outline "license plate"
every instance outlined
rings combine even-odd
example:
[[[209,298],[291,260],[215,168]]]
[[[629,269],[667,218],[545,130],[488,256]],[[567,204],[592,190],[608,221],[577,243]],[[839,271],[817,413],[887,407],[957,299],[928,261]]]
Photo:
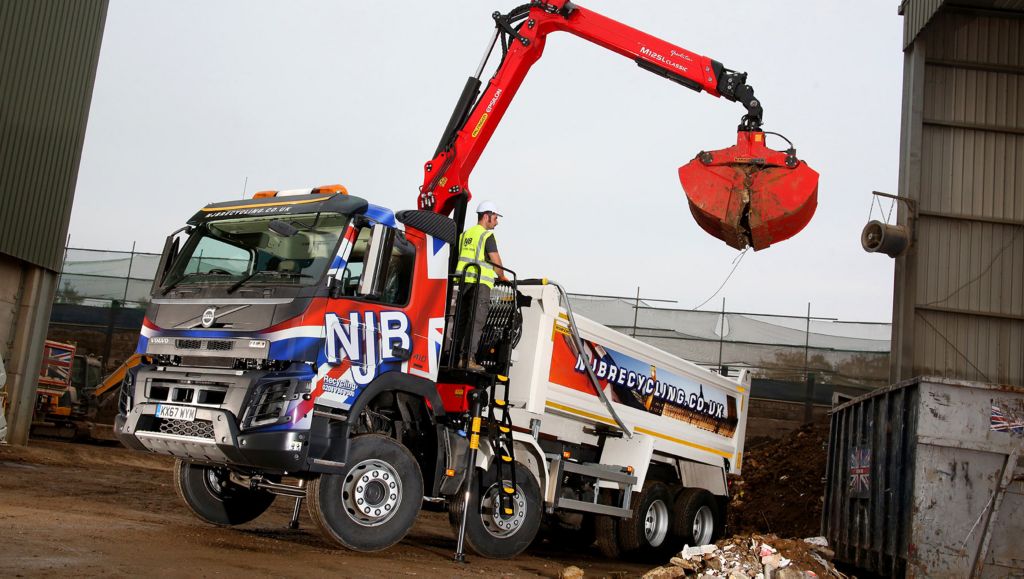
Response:
[[[157,408],[156,416],[160,418],[190,421],[195,421],[197,407],[187,406],[176,406],[159,404]]]

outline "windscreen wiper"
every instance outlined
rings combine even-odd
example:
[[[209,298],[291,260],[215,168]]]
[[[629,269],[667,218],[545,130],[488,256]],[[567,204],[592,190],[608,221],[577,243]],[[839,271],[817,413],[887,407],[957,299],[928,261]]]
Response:
[[[183,275],[177,280],[161,289],[161,295],[165,295],[182,283],[186,279],[192,276],[200,274],[198,272],[191,272]],[[208,275],[210,272],[204,272],[204,275]]]
[[[231,294],[244,284],[260,273],[266,273],[267,270],[256,270],[244,277],[230,286],[226,291],[227,294]]]
[[[303,277],[308,278],[312,277],[311,275],[298,272],[285,272],[270,270],[257,270],[236,282],[227,289],[227,293],[231,294],[244,284],[259,274],[271,274],[275,277]]]

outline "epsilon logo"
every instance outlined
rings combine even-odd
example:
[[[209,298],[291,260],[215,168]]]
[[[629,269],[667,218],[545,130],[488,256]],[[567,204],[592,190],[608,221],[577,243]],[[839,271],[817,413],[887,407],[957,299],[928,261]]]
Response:
[[[208,328],[212,326],[216,318],[216,307],[210,307],[204,311],[201,319],[201,323],[204,328]]]

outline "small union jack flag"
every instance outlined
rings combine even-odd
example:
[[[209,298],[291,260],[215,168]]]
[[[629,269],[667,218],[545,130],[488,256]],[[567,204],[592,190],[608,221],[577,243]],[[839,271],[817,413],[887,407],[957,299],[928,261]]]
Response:
[[[1008,432],[1018,434],[1024,434],[1024,419],[1018,416],[1011,415],[1007,416],[1007,413],[1002,410],[999,406],[993,405],[991,408],[991,413],[990,430],[995,431]]]
[[[68,345],[64,345],[53,342],[46,342],[44,350],[44,359],[41,367],[40,382],[56,385],[69,385],[71,380],[71,370],[75,347]]]
[[[850,487],[851,495],[860,498],[866,497],[870,491],[871,456],[870,449],[865,447],[856,447],[851,450],[849,471],[850,473]]]

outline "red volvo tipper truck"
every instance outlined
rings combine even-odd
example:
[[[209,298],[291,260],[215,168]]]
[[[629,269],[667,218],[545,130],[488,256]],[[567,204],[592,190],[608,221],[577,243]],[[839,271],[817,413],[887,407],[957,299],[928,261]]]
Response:
[[[528,546],[544,522],[598,543],[604,553],[662,555],[684,544],[706,544],[721,532],[727,496],[726,474],[740,471],[748,392],[746,382],[717,375],[588,320],[574,317],[562,287],[542,279],[521,279],[507,267],[508,282],[495,284],[477,358],[484,370],[465,368],[452,345],[462,343],[462,318],[476,314],[457,306],[462,276],[455,267],[456,250],[469,199],[468,175],[550,32],[564,30],[633,59],[642,67],[690,88],[741,102],[746,107],[735,148],[702,153],[679,173],[700,226],[732,245],[762,248],[799,232],[815,210],[817,175],[790,150],[769,150],[761,126],[762,108],[741,73],[565,1],[531,3],[494,17],[497,28],[488,53],[500,46],[501,58],[483,93],[479,72],[468,81],[433,158],[425,164],[417,209],[394,212],[332,186],[256,194],[255,199],[209,204],[166,240],[137,351],[151,361],[130,370],[122,387],[116,434],[128,447],[176,456],[175,483],[183,502],[201,519],[219,525],[242,524],[262,514],[279,494],[295,499],[295,523],[303,500],[320,531],[340,546],[365,551],[384,549],[405,537],[424,502],[449,509],[459,559],[465,545],[485,557],[512,557]]]

